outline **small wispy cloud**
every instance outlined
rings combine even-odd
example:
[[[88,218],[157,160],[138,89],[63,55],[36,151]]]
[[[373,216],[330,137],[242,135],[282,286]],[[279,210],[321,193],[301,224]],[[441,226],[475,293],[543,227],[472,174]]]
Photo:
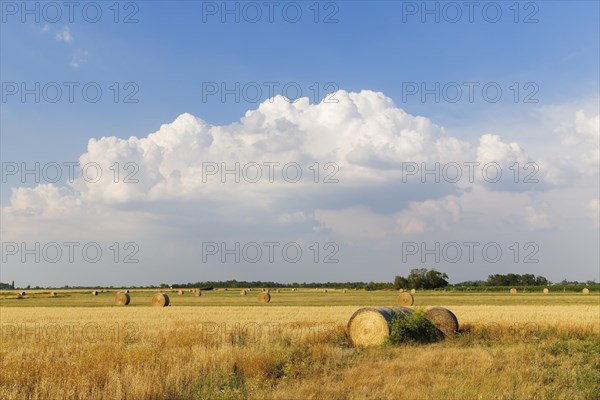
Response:
[[[83,50],[79,50],[73,54],[70,65],[74,68],[79,68],[80,65],[88,61],[88,55],[89,55],[88,51]]]
[[[70,32],[70,28],[66,25],[61,32],[56,33],[55,38],[56,40],[61,41],[68,43],[72,43],[74,39],[74,38]]]

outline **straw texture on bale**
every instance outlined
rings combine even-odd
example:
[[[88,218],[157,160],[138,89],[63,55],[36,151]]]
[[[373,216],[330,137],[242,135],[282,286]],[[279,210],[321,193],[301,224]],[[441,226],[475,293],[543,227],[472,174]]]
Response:
[[[356,311],[349,320],[347,327],[348,335],[351,341],[354,346],[374,346],[384,344],[391,333],[392,322],[395,317],[410,314],[413,310],[403,307],[365,307]]]
[[[414,298],[411,293],[405,292],[403,292],[398,296],[397,301],[398,305],[401,306],[412,306],[414,303]]]
[[[118,293],[117,293],[115,301],[116,303],[116,305],[125,306],[129,304],[130,302],[130,298],[129,294],[121,292],[120,292]]]
[[[588,288],[584,288],[582,291],[583,294],[589,294],[589,290]]]
[[[549,289],[548,288],[544,288],[543,291],[544,294],[548,294],[549,293]]]
[[[511,294],[515,294],[517,293],[517,289],[515,288],[511,288],[510,291]]]
[[[457,317],[449,310],[443,307],[431,307],[426,310],[427,318],[434,326],[446,336],[451,336],[457,333],[459,327]]]
[[[170,300],[167,294],[163,293],[156,293],[152,298],[152,305],[155,306],[160,307],[164,307],[169,306],[169,302]]]
[[[271,297],[269,293],[267,292],[263,292],[258,295],[258,301],[260,302],[269,303],[271,299]]]

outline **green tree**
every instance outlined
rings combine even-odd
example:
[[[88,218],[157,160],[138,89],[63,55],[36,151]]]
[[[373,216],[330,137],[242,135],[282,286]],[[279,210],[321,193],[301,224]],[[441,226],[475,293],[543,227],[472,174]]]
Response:
[[[394,281],[394,289],[398,290],[402,288],[407,288],[408,286],[408,281],[405,277],[398,275],[396,275]]]

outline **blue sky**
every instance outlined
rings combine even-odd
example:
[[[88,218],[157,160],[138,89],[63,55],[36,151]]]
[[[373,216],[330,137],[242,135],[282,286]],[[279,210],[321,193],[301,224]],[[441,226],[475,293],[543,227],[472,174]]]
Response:
[[[320,19],[333,10],[338,23],[314,23],[311,2],[297,2],[304,14],[298,23],[287,23],[277,9],[274,23],[269,23],[264,15],[259,23],[221,21],[219,15],[202,15],[207,2],[221,7],[222,2],[178,1],[141,1],[132,6],[122,1],[120,19],[133,10],[138,23],[114,23],[110,2],[100,4],[104,14],[98,23],[87,23],[77,11],[73,24],[64,19],[55,23],[27,21],[23,23],[2,4],[0,81],[32,84],[52,82],[97,82],[103,90],[102,100],[93,104],[84,101],[76,89],[74,103],[62,99],[56,103],[21,101],[18,96],[10,96],[1,102],[2,160],[22,162],[72,161],[85,154],[89,139],[115,136],[124,140],[132,136],[142,138],[187,112],[213,125],[226,125],[239,121],[247,111],[258,108],[259,102],[220,101],[218,94],[203,102],[203,82],[226,82],[228,86],[256,82],[297,83],[313,103],[312,84],[318,82],[321,92],[328,81],[347,92],[380,91],[408,114],[423,116],[445,129],[445,134],[475,144],[484,133],[501,134],[503,142],[518,142],[534,158],[552,159],[554,150],[546,141],[550,130],[559,129],[549,117],[586,108],[588,117],[596,114],[599,89],[599,2],[592,1],[519,2],[519,23],[514,23],[514,2],[497,2],[503,13],[497,24],[486,21],[480,9],[491,2],[479,2],[471,24],[464,13],[459,22],[435,21],[431,15],[424,24],[418,15],[406,15],[407,7],[422,6],[423,2],[364,1],[320,2]],[[425,99],[404,92],[411,83],[433,87],[437,81],[442,85],[457,82],[464,91],[462,100],[455,103]],[[502,100],[492,104],[483,98],[480,89],[476,89],[473,103],[466,100],[465,82],[476,82],[480,87],[491,82],[503,89]],[[130,81],[139,89],[132,104],[111,101],[110,85],[118,81],[122,96],[128,92],[123,86]],[[10,188],[36,186],[32,182],[2,184],[2,205],[10,204]],[[594,278],[589,266],[581,270],[579,278]],[[522,101],[535,87],[534,104]],[[519,101],[513,101],[515,82],[519,88]],[[321,275],[313,270],[306,278],[318,280]],[[530,13],[537,23],[523,23]],[[598,261],[592,251],[587,264]],[[359,205],[377,207],[363,199]],[[427,2],[431,8],[445,3]],[[189,275],[180,273],[182,281]]]

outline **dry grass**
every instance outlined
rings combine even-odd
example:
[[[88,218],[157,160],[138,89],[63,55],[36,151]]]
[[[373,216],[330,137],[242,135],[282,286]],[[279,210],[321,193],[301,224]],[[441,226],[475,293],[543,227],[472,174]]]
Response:
[[[338,399],[595,399],[600,389],[600,325],[599,304],[584,305],[572,304],[528,305],[459,305],[450,307],[460,321],[460,334],[437,344],[359,349],[351,347],[345,335],[346,324],[357,306],[321,307],[279,307],[169,307],[159,310],[152,307],[2,307],[0,399],[15,399]],[[411,373],[405,373],[408,359]]]

